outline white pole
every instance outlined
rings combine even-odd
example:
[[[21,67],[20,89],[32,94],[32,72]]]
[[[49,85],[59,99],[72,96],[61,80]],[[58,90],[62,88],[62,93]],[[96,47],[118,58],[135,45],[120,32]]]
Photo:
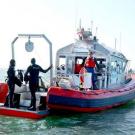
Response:
[[[17,41],[18,37],[17,37],[12,41],[11,45],[12,55],[12,59],[15,59],[14,48],[14,43]]]
[[[47,41],[50,46],[50,65],[54,64],[53,63],[52,56],[52,44],[50,40],[44,35],[43,34],[43,38]],[[50,70],[50,87],[52,84],[53,72],[52,67]]]

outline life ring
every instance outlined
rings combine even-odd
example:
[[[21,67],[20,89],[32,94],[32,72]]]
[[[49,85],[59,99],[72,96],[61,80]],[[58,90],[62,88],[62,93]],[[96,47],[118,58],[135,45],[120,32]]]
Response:
[[[80,83],[81,84],[85,83],[84,82],[84,76],[87,72],[87,70],[83,67],[82,67],[79,73]]]

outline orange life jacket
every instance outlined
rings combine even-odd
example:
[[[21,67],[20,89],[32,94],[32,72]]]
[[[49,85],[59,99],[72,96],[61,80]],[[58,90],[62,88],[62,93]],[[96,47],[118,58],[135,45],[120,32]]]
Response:
[[[85,67],[88,67],[95,68],[96,64],[93,58],[86,58],[85,65]]]

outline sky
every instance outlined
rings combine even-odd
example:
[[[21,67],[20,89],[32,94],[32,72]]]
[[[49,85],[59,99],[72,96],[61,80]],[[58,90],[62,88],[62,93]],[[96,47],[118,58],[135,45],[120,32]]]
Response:
[[[45,34],[53,44],[53,63],[55,63],[55,56],[58,49],[75,41],[76,35],[76,31],[79,26],[80,18],[82,27],[86,28],[91,28],[91,22],[93,22],[92,29],[94,34],[97,27],[97,36],[100,43],[103,43],[112,48],[115,48],[115,40],[116,42],[116,49],[121,52],[130,60],[130,64],[131,68],[135,69],[135,25],[134,27],[135,21],[135,0],[0,0],[0,68],[6,68],[9,66],[9,62],[11,58],[11,43],[15,37],[19,34],[23,33],[28,34]],[[43,50],[39,47],[39,51],[33,54],[29,53],[28,59],[26,54],[23,55],[24,48],[23,48],[26,41],[19,39],[15,45],[17,46],[15,58],[17,59],[16,63],[19,68],[28,66],[30,63],[30,58],[37,55],[37,63],[46,68],[49,64],[48,60],[49,58],[46,46]],[[40,44],[47,44],[45,41],[45,43],[39,39]],[[39,41],[35,41],[37,46],[38,42]]]

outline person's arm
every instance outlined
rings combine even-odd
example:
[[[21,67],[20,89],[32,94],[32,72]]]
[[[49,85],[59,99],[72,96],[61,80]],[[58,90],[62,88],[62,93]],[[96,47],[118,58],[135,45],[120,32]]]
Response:
[[[45,73],[49,71],[52,67],[52,65],[50,66],[46,69],[45,70],[43,69],[39,66],[39,71]]]

